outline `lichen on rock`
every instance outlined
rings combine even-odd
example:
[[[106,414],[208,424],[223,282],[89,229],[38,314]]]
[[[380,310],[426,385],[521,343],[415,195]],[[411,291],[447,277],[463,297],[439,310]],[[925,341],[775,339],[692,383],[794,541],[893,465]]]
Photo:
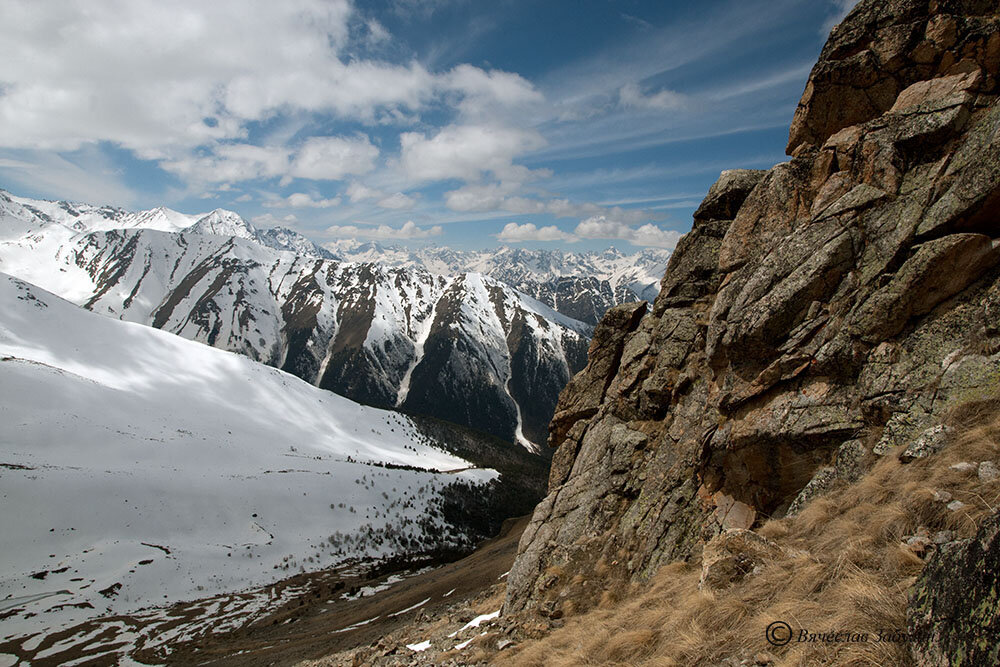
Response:
[[[910,590],[907,616],[911,650],[917,665],[931,667],[942,665],[1000,665],[1000,591],[997,584],[1000,579],[1000,513],[995,513],[983,523],[974,538],[946,543],[940,546],[928,562],[917,581]]]

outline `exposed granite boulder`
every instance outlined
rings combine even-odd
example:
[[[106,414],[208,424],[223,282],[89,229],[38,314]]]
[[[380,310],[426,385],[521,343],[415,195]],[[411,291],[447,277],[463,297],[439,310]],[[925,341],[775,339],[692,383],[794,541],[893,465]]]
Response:
[[[900,92],[916,82],[927,81],[950,73],[963,60],[974,62],[983,69],[994,73],[991,88],[996,86],[995,73],[1000,65],[1000,40],[995,31],[996,4],[990,0],[940,0],[915,2],[911,0],[884,0],[859,3],[843,22],[834,28],[811,74],[792,123],[787,150],[791,155],[818,146],[840,129],[872,120],[893,107]]]
[[[508,580],[507,612],[531,609],[569,595],[572,579],[642,579],[667,562],[700,558],[704,545],[726,530],[754,528],[765,518],[796,510],[832,484],[857,480],[877,454],[910,442],[940,423],[954,404],[993,397],[1000,386],[1000,171],[1000,8],[994,0],[863,0],[833,33],[811,77],[791,130],[792,159],[765,172],[726,172],[712,189],[671,258],[651,312],[625,307],[611,310],[596,332],[588,365],[563,391],[550,430],[550,445],[557,447],[548,495],[536,509]]]
[[[832,488],[838,477],[836,468],[832,466],[823,466],[816,472],[812,478],[792,502],[786,513],[787,516],[792,516],[799,513],[806,504],[811,500],[823,494]]]
[[[980,481],[986,483],[1000,479],[1000,470],[994,462],[990,461],[984,461],[979,464],[977,471],[977,475]]]
[[[918,458],[929,456],[941,450],[947,443],[951,430],[948,426],[942,424],[931,428],[921,434],[918,438],[908,445],[905,449],[899,456],[899,460],[904,463],[908,463]]]
[[[910,591],[907,615],[910,646],[915,663],[921,667],[945,667],[951,665],[1000,665],[1000,589],[997,584],[1000,579],[1000,514],[994,514],[983,522],[974,538],[941,544],[930,559]]]
[[[707,195],[693,216],[695,221],[724,220],[732,220],[749,194],[767,172],[763,170],[757,170],[736,169],[722,172],[717,182],[712,185]]]

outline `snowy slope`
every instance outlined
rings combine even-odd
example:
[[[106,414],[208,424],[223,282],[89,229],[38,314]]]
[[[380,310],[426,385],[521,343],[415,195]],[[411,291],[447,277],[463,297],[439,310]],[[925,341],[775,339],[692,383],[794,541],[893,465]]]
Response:
[[[37,231],[49,223],[39,218],[20,203],[16,201],[7,193],[0,189],[0,241],[19,238],[25,235]]]
[[[116,613],[263,584],[287,576],[289,559],[316,553],[308,567],[319,569],[352,556],[388,554],[406,550],[392,536],[412,535],[456,545],[464,539],[435,519],[420,526],[445,486],[458,480],[480,483],[497,477],[430,445],[406,417],[353,403],[273,368],[145,326],[112,320],[83,310],[28,283],[0,274],[0,498],[0,607],[19,610],[3,620],[0,636],[25,635],[107,613]],[[373,467],[372,462],[414,466],[422,470]],[[383,539],[354,540],[363,532]]]

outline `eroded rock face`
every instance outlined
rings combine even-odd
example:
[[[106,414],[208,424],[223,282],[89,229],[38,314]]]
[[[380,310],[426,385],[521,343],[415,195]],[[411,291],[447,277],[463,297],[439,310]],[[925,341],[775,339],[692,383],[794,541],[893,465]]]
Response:
[[[874,119],[893,106],[902,90],[913,83],[930,80],[952,72],[961,62],[972,62],[985,70],[995,72],[1000,58],[1000,43],[992,23],[997,5],[991,0],[937,0],[917,2],[910,0],[884,0],[880,2],[861,2],[842,23],[833,30],[810,77],[793,119],[787,151],[793,155],[803,146],[819,147],[829,137],[841,129]]]
[[[556,449],[548,497],[536,508],[509,579],[506,609],[513,612],[574,595],[573,581],[605,577],[642,578],[670,560],[698,558],[704,544],[724,530],[754,528],[763,518],[782,515],[838,480],[854,481],[873,458],[873,445],[886,454],[937,425],[951,404],[988,397],[1000,386],[1000,109],[997,99],[1000,56],[1000,9],[994,1],[864,0],[833,33],[812,75],[790,131],[792,159],[765,172],[726,172],[712,188],[669,263],[652,310],[613,309],[603,321],[591,347],[589,364],[564,390],[550,428],[549,444]],[[554,570],[583,576],[552,578]]]

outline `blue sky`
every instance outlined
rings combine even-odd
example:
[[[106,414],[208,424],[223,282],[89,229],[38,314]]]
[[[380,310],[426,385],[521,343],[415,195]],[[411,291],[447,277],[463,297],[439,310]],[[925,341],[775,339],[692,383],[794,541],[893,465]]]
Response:
[[[145,208],[163,204],[190,214],[222,207],[238,211],[260,227],[287,225],[321,242],[339,238],[382,239],[481,248],[501,243],[550,248],[671,247],[690,226],[690,214],[723,168],[767,168],[783,160],[789,122],[808,75],[829,30],[853,3],[848,0],[708,0],[698,3],[638,0],[377,0],[192,1],[122,0],[57,1],[6,0],[0,9],[0,186],[21,195]]]

